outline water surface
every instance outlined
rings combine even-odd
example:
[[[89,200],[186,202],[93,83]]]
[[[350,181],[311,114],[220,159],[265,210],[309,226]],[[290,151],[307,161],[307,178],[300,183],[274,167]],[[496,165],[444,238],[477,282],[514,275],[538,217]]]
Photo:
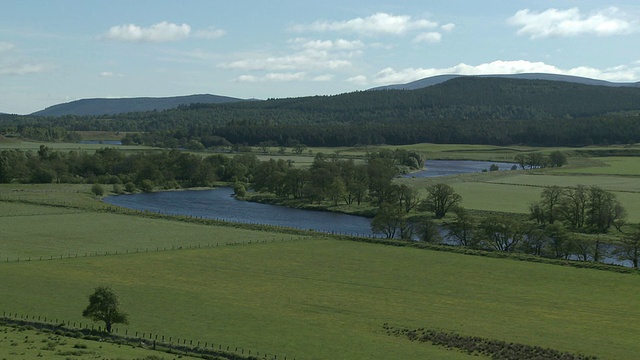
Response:
[[[182,215],[235,222],[263,224],[296,228],[306,230],[314,230],[323,232],[367,236],[373,236],[370,226],[371,220],[363,217],[337,213],[297,209],[281,206],[242,201],[233,197],[233,189],[226,187],[209,190],[193,190],[130,194],[106,197],[104,201],[111,204],[133,209],[175,215]]]

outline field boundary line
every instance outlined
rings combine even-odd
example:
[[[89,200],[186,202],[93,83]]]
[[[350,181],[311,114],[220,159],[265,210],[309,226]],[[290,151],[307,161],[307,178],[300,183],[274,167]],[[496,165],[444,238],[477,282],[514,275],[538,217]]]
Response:
[[[96,251],[81,253],[68,253],[65,255],[48,255],[27,256],[22,258],[18,257],[12,258],[8,257],[0,259],[0,263],[13,263],[64,260],[111,256],[128,255],[165,252],[186,250],[207,249],[229,246],[242,246],[262,244],[289,243],[289,242],[304,241],[304,238],[298,237],[298,238],[262,240],[253,241],[253,240],[239,242],[213,243],[193,245],[172,245],[171,248],[166,246],[153,248],[137,248],[132,250],[126,249],[123,251]]]
[[[181,355],[200,357],[205,359],[216,358],[231,360],[278,360],[278,354],[255,351],[239,346],[231,346],[218,343],[201,341],[179,337],[169,336],[147,332],[131,331],[127,328],[124,329],[124,335],[120,334],[120,329],[115,327],[111,333],[104,332],[101,327],[94,324],[68,321],[59,318],[36,316],[23,315],[4,311],[0,319],[0,325],[31,328],[48,331],[63,336],[74,338],[82,338],[86,340],[103,341],[107,340],[117,344],[127,344],[132,346]],[[280,359],[296,360],[295,357],[280,356]]]

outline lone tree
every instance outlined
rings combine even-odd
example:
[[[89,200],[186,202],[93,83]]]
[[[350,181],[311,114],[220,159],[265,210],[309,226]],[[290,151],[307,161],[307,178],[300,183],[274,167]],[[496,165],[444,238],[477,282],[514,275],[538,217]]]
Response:
[[[94,292],[94,293],[89,296],[89,305],[83,311],[82,315],[95,321],[105,321],[105,329],[107,332],[111,332],[113,324],[121,323],[122,324],[128,324],[128,315],[119,309],[119,299],[115,292],[109,287],[97,287]]]

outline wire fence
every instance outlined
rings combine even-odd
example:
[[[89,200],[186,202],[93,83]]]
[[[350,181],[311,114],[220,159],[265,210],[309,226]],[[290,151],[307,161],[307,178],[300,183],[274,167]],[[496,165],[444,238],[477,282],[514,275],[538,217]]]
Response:
[[[278,360],[297,360],[289,356],[257,351],[241,346],[231,346],[212,341],[195,340],[184,337],[174,337],[156,333],[135,331],[126,328],[122,329],[114,327],[111,333],[106,332],[102,327],[94,324],[65,320],[53,317],[26,315],[4,311],[0,319],[0,325],[19,326],[31,327],[35,329],[52,331],[59,335],[100,341],[109,340],[115,343],[124,343],[149,349],[174,353],[181,353],[187,355],[194,355],[206,358],[213,356],[233,360],[251,360],[255,359]]]
[[[43,255],[16,257],[6,257],[1,260],[3,262],[19,262],[42,261],[46,261],[70,259],[118,255],[146,253],[195,249],[206,249],[224,246],[236,246],[257,244],[278,243],[290,242],[303,240],[303,238],[295,237],[291,238],[252,240],[218,243],[197,244],[162,246],[130,249],[111,251],[95,251],[80,253],[71,253],[55,255]]]

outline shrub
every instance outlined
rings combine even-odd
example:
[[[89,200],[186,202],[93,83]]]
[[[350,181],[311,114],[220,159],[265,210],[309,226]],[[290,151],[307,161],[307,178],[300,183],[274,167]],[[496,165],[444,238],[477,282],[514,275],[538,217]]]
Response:
[[[152,192],[154,188],[154,185],[152,181],[147,179],[146,179],[141,182],[141,186],[140,187],[143,192]]]
[[[136,191],[137,190],[136,185],[132,182],[128,182],[125,184],[125,188],[126,192],[132,193]]]
[[[114,184],[113,185],[113,193],[120,194],[122,194],[124,192],[123,187],[121,184],[116,184],[118,183]]]
[[[234,194],[238,197],[242,198],[242,197],[246,196],[246,188],[244,184],[240,182],[235,182],[233,188]]]
[[[104,189],[102,186],[102,185],[95,183],[97,184],[93,184],[91,188],[91,192],[97,196],[103,196],[104,194]]]

